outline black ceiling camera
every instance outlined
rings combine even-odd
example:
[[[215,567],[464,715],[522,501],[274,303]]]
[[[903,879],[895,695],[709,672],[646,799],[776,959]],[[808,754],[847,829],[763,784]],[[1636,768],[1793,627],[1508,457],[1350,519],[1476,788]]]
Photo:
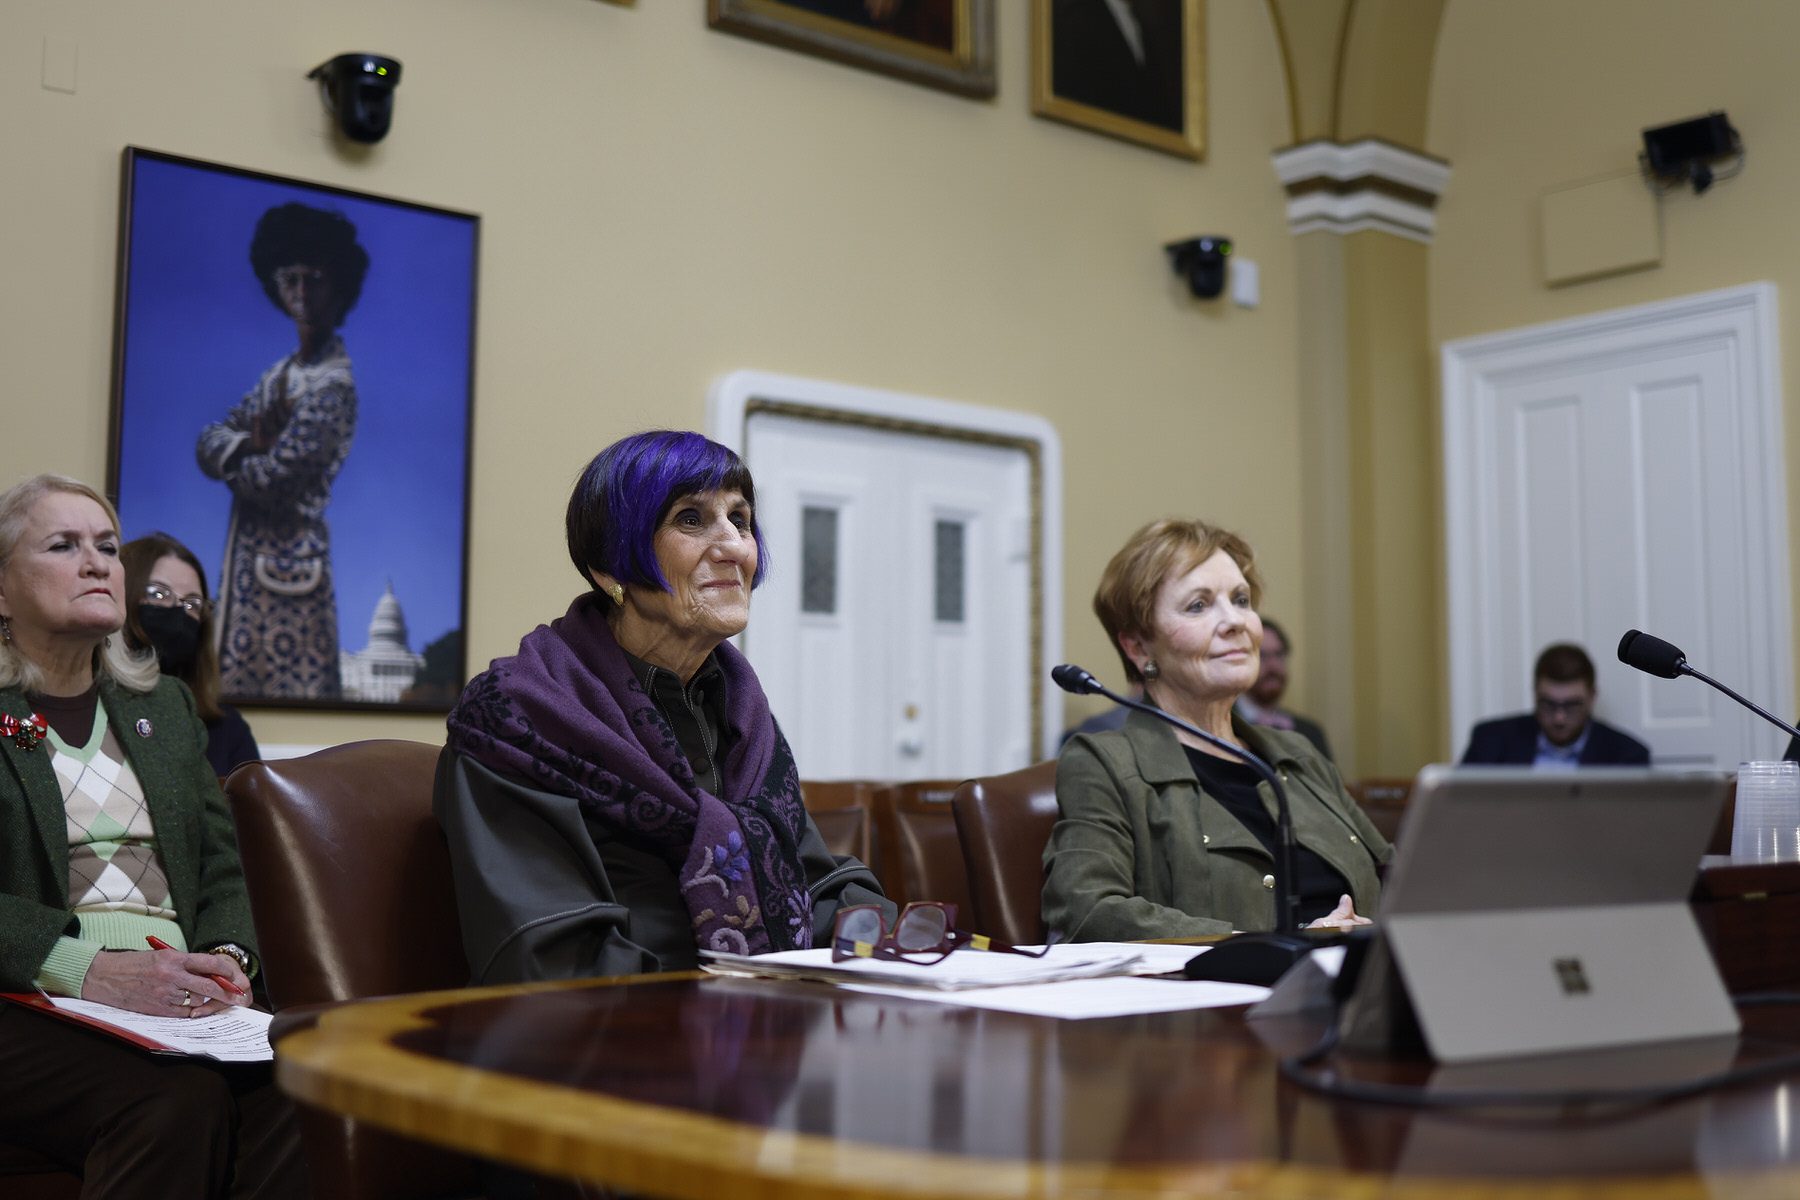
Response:
[[[318,80],[325,105],[347,138],[360,143],[376,143],[386,136],[391,126],[394,90],[400,81],[401,63],[395,59],[371,53],[343,53],[309,71],[307,78]]]
[[[1230,239],[1217,236],[1200,236],[1178,242],[1167,244],[1164,248],[1176,273],[1186,278],[1191,292],[1196,298],[1209,299],[1217,297],[1223,289],[1226,275],[1226,260],[1233,248]]]
[[[1646,172],[1662,183],[1665,190],[1689,181],[1696,194],[1704,193],[1717,179],[1732,177],[1743,166],[1744,150],[1741,138],[1722,111],[1668,125],[1642,130],[1644,150],[1640,160]],[[1727,169],[1715,170],[1714,164],[1724,159],[1736,159]]]

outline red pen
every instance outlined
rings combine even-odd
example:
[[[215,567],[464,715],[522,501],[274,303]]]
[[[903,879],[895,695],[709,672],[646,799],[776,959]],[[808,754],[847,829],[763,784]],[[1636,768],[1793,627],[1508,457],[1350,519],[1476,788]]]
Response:
[[[230,993],[241,996],[246,994],[243,990],[226,977],[216,974],[208,973],[208,977]],[[151,948],[158,950],[171,950],[175,948],[153,935],[148,935],[146,939]]]

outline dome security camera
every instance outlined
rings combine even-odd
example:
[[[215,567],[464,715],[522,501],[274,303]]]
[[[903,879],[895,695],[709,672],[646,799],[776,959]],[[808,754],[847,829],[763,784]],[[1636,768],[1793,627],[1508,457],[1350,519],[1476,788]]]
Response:
[[[319,81],[322,99],[343,133],[350,140],[367,144],[379,142],[388,132],[392,121],[393,93],[400,80],[401,64],[397,59],[371,53],[342,53],[315,68],[306,77]]]
[[[1204,235],[1166,245],[1164,249],[1176,274],[1186,280],[1192,294],[1199,299],[1215,299],[1223,291],[1227,270],[1227,260],[1232,251],[1230,238],[1214,235]]]

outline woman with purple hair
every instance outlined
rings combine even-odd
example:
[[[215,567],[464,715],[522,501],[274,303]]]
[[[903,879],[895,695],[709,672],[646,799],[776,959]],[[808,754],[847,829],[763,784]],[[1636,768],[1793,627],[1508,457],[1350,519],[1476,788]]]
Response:
[[[854,858],[834,858],[803,808],[796,767],[753,670],[727,639],[743,630],[765,563],[750,474],[736,453],[693,432],[654,431],[630,436],[603,450],[581,474],[567,508],[569,555],[588,587],[561,618],[525,636],[516,655],[498,660],[469,684],[452,714],[434,802],[450,844],[465,946],[476,984],[692,969],[701,949],[755,953],[827,944],[839,906],[886,902],[872,873]]]

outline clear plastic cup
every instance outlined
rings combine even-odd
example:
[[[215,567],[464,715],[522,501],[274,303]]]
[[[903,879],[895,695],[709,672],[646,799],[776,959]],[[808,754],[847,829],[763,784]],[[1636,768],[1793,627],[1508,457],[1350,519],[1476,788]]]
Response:
[[[1765,861],[1800,860],[1800,763],[1789,761],[1740,762],[1737,778],[1731,852],[1733,857]]]

